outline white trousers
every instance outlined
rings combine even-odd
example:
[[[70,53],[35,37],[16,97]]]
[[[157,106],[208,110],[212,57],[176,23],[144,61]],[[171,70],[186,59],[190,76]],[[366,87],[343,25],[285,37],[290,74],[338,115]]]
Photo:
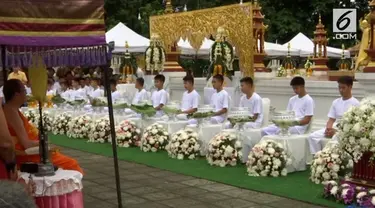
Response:
[[[325,144],[323,140],[328,139],[325,135],[326,128],[324,128],[310,134],[309,138],[308,139],[310,150],[311,154],[315,154],[323,149]],[[334,135],[331,140],[337,142],[338,142],[338,138],[337,135]]]
[[[210,120],[211,124],[219,124],[224,122],[225,118],[222,116],[212,116]]]
[[[261,135],[262,137],[268,135],[275,135],[279,133],[281,131],[280,128],[273,124],[273,125],[268,126],[262,129],[261,131]],[[290,134],[304,134],[306,129],[306,127],[304,126],[293,126],[288,128],[290,129],[288,130]]]

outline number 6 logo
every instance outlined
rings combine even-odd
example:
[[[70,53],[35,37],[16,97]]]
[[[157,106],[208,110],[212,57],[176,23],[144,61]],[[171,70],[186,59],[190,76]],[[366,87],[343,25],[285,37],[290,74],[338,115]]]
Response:
[[[339,18],[336,23],[337,30],[338,29],[342,31],[346,29],[350,25],[351,21],[349,17],[347,17],[349,14],[353,12],[354,11],[348,11],[344,13],[339,17]],[[343,26],[342,23],[345,23]]]
[[[357,32],[357,24],[356,17],[357,19],[356,9],[344,9],[340,8],[342,9],[333,9],[333,32],[336,33],[353,33]]]

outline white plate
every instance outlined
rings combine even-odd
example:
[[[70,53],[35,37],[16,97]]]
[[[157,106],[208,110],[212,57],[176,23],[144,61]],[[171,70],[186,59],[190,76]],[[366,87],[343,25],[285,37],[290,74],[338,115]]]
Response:
[[[25,153],[28,155],[39,155],[39,146],[35,147],[32,147],[25,150]],[[50,148],[49,149],[50,151]]]

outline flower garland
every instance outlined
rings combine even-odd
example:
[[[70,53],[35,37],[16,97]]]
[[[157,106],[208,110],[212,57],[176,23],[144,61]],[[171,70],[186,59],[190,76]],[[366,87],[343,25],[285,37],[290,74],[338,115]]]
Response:
[[[90,116],[83,115],[72,119],[72,120],[69,124],[69,129],[67,133],[67,136],[73,138],[87,138],[90,131],[90,127],[92,122],[92,120]]]
[[[111,139],[110,132],[110,123],[108,118],[101,118],[91,123],[88,136],[89,140],[89,142],[98,143],[103,143],[110,142],[110,137]]]
[[[286,170],[287,165],[291,164],[291,159],[287,155],[282,145],[272,140],[266,140],[268,141],[263,141],[258,144],[254,146],[248,157],[247,167],[247,171],[250,176],[271,176],[275,177],[282,176],[287,176],[287,168]]]
[[[173,135],[171,139],[169,144],[166,147],[168,154],[171,158],[176,158],[180,160],[187,159],[193,159],[197,158],[200,154],[200,146],[197,133],[190,129],[185,129],[177,132]]]
[[[164,150],[169,141],[169,136],[168,132],[164,129],[162,125],[156,123],[146,128],[145,132],[143,134],[141,141],[141,145],[140,147],[142,151],[147,152],[151,151],[152,152],[156,152],[159,150]]]
[[[52,131],[53,126],[54,118],[49,112],[45,111],[44,113],[43,111],[43,126],[45,131],[50,132]]]
[[[231,80],[231,75],[229,72],[233,71],[234,52],[232,47],[231,44],[224,39],[219,39],[211,46],[210,53],[210,58],[211,66],[210,64],[211,73],[207,78],[208,80],[211,75],[213,76],[217,74],[221,74],[230,78]]]
[[[344,176],[346,168],[349,166],[349,162],[348,155],[343,152],[337,145],[332,147],[326,147],[321,151],[315,154],[314,159],[311,165],[311,169],[310,180],[315,183],[319,184],[326,181],[333,180],[338,180],[340,176]]]
[[[346,205],[353,205],[353,207],[358,207],[375,208],[375,189],[368,189],[364,187],[353,185],[355,184],[344,183],[340,185],[338,185],[336,181],[328,181],[324,183],[324,188],[323,197],[325,198],[334,200],[340,203],[342,203]]]
[[[375,99],[368,98],[362,101],[359,106],[351,107],[344,115],[337,127],[338,131],[337,135],[340,140],[340,148],[344,151],[348,153],[353,159],[355,163],[359,161],[364,153],[368,151],[375,153]],[[375,158],[371,158],[372,161]]]
[[[226,132],[221,132],[211,139],[209,143],[208,149],[208,153],[206,156],[207,160],[210,165],[214,165],[222,167],[225,167],[226,165],[235,166],[239,163],[241,162],[242,155],[241,148],[241,143],[237,135],[238,134]]]
[[[146,50],[145,55],[146,69],[145,67],[146,72],[153,74],[154,72],[159,73],[157,72],[162,72],[164,68],[164,64],[166,59],[165,51],[163,47],[162,46],[159,36],[154,34],[151,38],[150,45]]]
[[[124,148],[131,147],[139,147],[140,145],[140,141],[141,137],[140,134],[141,132],[139,128],[138,129],[136,125],[134,122],[125,120],[126,121],[121,122],[116,128],[116,137],[117,145],[120,147],[126,147]]]
[[[56,116],[54,122],[53,121],[52,132],[53,134],[58,135],[58,134],[63,135],[67,134],[67,133],[69,129],[69,124],[72,119],[72,115],[71,115],[67,113],[63,113]]]

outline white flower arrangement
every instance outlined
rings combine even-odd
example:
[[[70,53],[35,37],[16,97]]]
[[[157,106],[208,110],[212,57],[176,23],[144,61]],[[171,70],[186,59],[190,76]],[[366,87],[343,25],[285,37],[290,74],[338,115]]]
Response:
[[[343,176],[346,168],[350,167],[350,165],[347,154],[341,150],[339,148],[336,144],[335,146],[330,146],[326,147],[321,151],[315,154],[313,161],[311,165],[311,171],[310,180],[315,183],[318,184],[328,181],[333,180],[338,180],[339,176]]]
[[[165,51],[163,47],[162,46],[160,36],[156,34],[152,34],[150,42],[150,46],[146,49],[145,55],[146,67],[146,71],[151,73],[152,75],[154,71],[155,72],[158,73],[158,72],[162,72],[164,68],[164,64],[166,60]]]
[[[35,126],[36,127],[38,127],[39,119],[39,112],[38,114],[37,110],[33,109],[29,109],[24,112],[24,116],[28,119],[29,123]]]
[[[69,124],[72,119],[72,115],[71,115],[67,113],[63,113],[58,115],[57,115],[54,120],[52,128],[52,133],[56,135],[60,134],[61,135],[66,135],[69,129]]]
[[[131,121],[126,120],[122,122],[116,127],[116,137],[117,145],[120,147],[126,147],[124,148],[131,147],[138,147],[140,146],[141,134],[141,130],[137,127],[135,123]]]
[[[287,165],[291,164],[291,159],[287,155],[282,144],[276,142],[272,140],[268,140],[266,141],[262,141],[254,146],[248,157],[247,167],[247,171],[249,176],[257,176],[255,177],[262,176],[262,177],[269,176],[276,177],[283,176],[287,176],[287,168],[286,170]]]
[[[354,162],[358,162],[364,153],[369,151],[370,152],[375,153],[375,99],[368,98],[362,101],[359,106],[352,107],[345,113],[337,126],[338,130],[337,137],[340,138],[340,148],[347,153],[352,157]]]
[[[141,141],[141,145],[140,147],[142,151],[147,152],[151,151],[152,152],[156,152],[159,150],[164,150],[169,141],[169,135],[168,133],[162,125],[156,123],[152,125],[148,127],[147,127],[143,134]]]
[[[92,122],[90,126],[88,137],[90,139],[87,141],[91,142],[96,143],[103,143],[110,142],[111,136],[110,128],[110,124],[109,119],[105,117]]]
[[[193,159],[197,158],[200,154],[200,146],[198,138],[198,134],[191,129],[185,129],[177,132],[171,137],[171,139],[169,143],[166,147],[168,154],[171,158],[176,158],[180,160],[187,159]]]
[[[54,120],[54,118],[49,112],[45,111],[44,113],[43,111],[43,126],[45,130],[45,131],[50,132],[52,131],[53,124]]]
[[[68,137],[75,138],[87,138],[89,133],[91,129],[90,129],[92,122],[91,116],[83,115],[72,119],[72,120],[69,124],[69,129],[67,133]]]
[[[242,158],[242,154],[241,149],[242,149],[242,145],[237,134],[228,132],[221,132],[215,136],[211,139],[208,145],[208,152],[206,156],[207,160],[210,165],[214,165],[224,167],[228,165],[235,166],[240,163]]]

